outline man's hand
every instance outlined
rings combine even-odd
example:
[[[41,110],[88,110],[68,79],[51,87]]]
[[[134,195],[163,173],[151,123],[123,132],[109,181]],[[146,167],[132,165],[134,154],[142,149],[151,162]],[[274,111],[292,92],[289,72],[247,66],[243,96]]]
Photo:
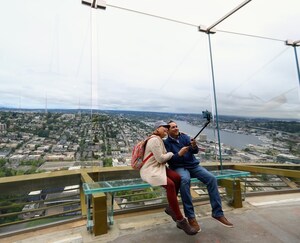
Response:
[[[197,146],[196,140],[195,139],[191,139],[191,144],[192,148],[196,148]]]
[[[178,153],[178,154],[180,157],[183,156],[187,151],[188,153],[189,147],[190,146],[184,146],[186,147],[181,148],[179,152]]]

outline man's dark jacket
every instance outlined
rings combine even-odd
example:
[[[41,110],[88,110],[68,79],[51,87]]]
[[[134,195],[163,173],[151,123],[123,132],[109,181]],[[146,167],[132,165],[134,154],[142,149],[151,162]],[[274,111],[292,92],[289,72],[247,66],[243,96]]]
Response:
[[[168,138],[164,140],[165,147],[168,152],[173,152],[173,156],[168,162],[170,168],[174,170],[174,169],[179,168],[193,168],[199,165],[199,161],[195,158],[194,154],[197,154],[199,151],[198,145],[196,148],[192,148],[190,144],[191,140],[189,136],[183,133],[180,133],[178,139],[174,139],[169,136],[168,137]],[[190,146],[188,152],[183,156],[179,156],[178,153],[183,146]]]

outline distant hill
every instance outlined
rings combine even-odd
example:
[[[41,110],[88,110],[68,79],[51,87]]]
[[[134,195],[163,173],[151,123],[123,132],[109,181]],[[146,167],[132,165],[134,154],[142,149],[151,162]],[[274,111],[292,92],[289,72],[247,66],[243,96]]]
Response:
[[[175,113],[161,112],[139,111],[117,110],[99,110],[93,109],[92,111],[94,115],[99,112],[103,113],[119,115],[127,115],[135,117],[144,117],[153,118],[154,121],[160,119],[165,120],[176,119],[180,120],[184,119],[185,121],[188,117],[188,120],[202,120],[202,113],[197,114],[195,113]],[[274,121],[287,122],[291,122],[300,123],[300,120],[296,119],[275,118],[253,117],[232,116],[228,115],[219,115],[219,120],[224,122],[236,120],[241,121],[246,121],[257,122],[257,123]],[[90,114],[92,110],[88,109],[47,109],[47,112],[60,113],[67,113],[74,114],[79,113]],[[16,108],[0,107],[0,111],[23,112],[32,112],[45,113],[45,109],[20,109]]]

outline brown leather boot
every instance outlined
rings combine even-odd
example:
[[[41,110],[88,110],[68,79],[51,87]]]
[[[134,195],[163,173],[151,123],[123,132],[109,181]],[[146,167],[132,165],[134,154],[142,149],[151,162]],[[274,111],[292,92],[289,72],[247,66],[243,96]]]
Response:
[[[191,226],[198,232],[202,231],[201,230],[200,226],[195,218],[188,218],[188,221],[190,225]]]
[[[186,234],[190,235],[194,235],[198,233],[197,232],[196,229],[195,229],[189,225],[188,221],[184,218],[181,220],[177,220],[176,223],[178,228],[183,230]]]
[[[213,216],[213,219],[217,220],[219,223],[226,227],[233,228],[233,224],[227,220],[224,216],[216,217]]]

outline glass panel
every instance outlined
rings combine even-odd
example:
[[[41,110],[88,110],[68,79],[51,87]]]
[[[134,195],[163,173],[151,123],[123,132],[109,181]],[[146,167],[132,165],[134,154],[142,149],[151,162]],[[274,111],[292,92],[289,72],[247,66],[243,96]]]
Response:
[[[213,52],[216,82],[216,91],[219,119],[220,134],[222,146],[222,157],[224,161],[278,162],[278,155],[284,151],[288,151],[295,132],[297,128],[295,121],[299,120],[300,111],[299,100],[299,84],[293,47],[285,45],[283,41],[256,38],[225,33],[216,33],[212,38],[212,48]],[[226,50],[224,46],[231,48]]]

